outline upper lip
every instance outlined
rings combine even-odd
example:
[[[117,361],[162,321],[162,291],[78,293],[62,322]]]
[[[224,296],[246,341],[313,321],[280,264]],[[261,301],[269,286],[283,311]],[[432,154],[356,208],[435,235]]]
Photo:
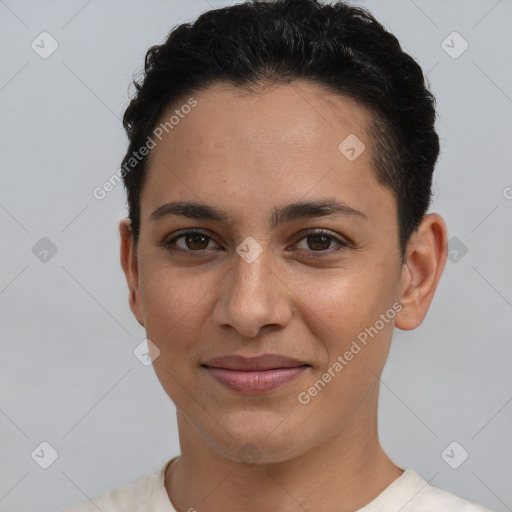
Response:
[[[299,367],[305,365],[310,366],[307,362],[277,354],[265,354],[254,357],[247,357],[239,355],[235,355],[216,357],[209,360],[201,365],[203,366],[242,371],[269,370],[273,369]]]

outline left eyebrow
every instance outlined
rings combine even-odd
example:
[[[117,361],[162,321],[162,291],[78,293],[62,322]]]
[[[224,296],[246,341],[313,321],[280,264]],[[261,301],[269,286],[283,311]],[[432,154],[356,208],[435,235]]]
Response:
[[[346,216],[356,218],[363,220],[369,220],[367,216],[362,212],[353,208],[342,202],[334,198],[327,198],[317,201],[301,202],[293,203],[278,209],[275,209],[271,219],[272,227],[299,219],[306,219],[325,216]]]
[[[270,221],[272,228],[295,220],[306,219],[325,216],[346,216],[356,218],[363,220],[368,220],[367,215],[334,198],[327,198],[322,200],[291,203],[291,204],[273,210]],[[155,221],[164,217],[173,215],[192,219],[209,220],[226,224],[230,224],[230,216],[224,211],[212,206],[191,201],[171,201],[155,209],[150,216],[150,221]]]

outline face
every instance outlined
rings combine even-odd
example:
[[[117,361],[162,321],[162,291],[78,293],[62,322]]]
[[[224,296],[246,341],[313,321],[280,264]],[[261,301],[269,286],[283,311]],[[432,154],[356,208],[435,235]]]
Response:
[[[397,206],[392,192],[376,182],[371,161],[372,143],[366,132],[370,114],[353,100],[329,94],[310,84],[277,85],[255,93],[242,93],[239,89],[217,85],[193,96],[198,104],[163,136],[152,151],[147,178],[141,194],[141,229],[136,261],[127,255],[131,240],[124,238],[125,255],[131,266],[131,307],[139,322],[145,326],[158,379],[177,408],[180,427],[194,430],[211,449],[234,459],[251,450],[263,461],[282,461],[310,450],[331,435],[362,435],[374,428],[378,391],[378,381],[388,353],[403,284],[398,242]],[[257,357],[272,354],[268,359],[229,359],[215,363],[212,359],[227,356]],[[177,208],[177,202],[193,203],[201,208]],[[162,119],[166,121],[181,104],[168,109]]]

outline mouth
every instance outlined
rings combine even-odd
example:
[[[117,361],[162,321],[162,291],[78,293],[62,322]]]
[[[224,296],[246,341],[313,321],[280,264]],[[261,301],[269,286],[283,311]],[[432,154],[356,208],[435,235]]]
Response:
[[[217,382],[234,391],[244,394],[259,394],[271,391],[297,378],[312,365],[300,360],[276,354],[266,354],[256,357],[245,357],[236,355],[214,358],[201,365]]]

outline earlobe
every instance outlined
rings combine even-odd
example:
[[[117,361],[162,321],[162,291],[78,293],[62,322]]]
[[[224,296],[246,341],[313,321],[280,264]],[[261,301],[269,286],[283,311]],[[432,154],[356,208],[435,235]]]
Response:
[[[138,285],[138,267],[137,256],[135,248],[130,219],[126,218],[121,220],[119,225],[120,239],[120,261],[127,283],[129,291],[129,302],[130,308],[140,325],[144,326],[143,316],[140,301],[140,297]]]
[[[440,215],[433,213],[425,216],[417,230],[412,236],[409,243],[400,281],[400,292],[399,301],[403,308],[397,315],[395,325],[398,329],[409,330],[417,328],[424,320],[431,303],[446,262],[447,254],[447,232],[445,223]]]

